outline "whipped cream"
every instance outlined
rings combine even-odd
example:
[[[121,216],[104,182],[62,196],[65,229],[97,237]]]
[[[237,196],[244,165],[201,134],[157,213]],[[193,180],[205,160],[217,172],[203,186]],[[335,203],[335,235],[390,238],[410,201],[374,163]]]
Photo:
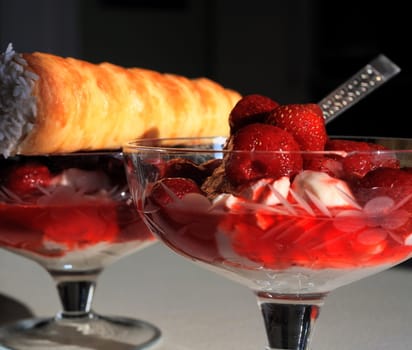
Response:
[[[295,177],[291,187],[294,192],[302,198],[312,200],[315,198],[328,208],[333,207],[352,206],[355,201],[354,195],[345,181],[333,177],[323,172],[308,170],[304,170]]]

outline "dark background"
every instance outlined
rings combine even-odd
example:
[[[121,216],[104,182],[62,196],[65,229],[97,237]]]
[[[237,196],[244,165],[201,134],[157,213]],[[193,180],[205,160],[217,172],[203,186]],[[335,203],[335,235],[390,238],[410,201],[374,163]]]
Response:
[[[190,77],[207,76],[244,94],[257,93],[269,96],[281,103],[316,102],[382,52],[402,68],[401,73],[328,125],[329,133],[339,135],[400,136],[412,137],[407,124],[410,116],[409,97],[411,78],[411,61],[409,31],[410,21],[407,1],[393,0],[383,6],[380,2],[365,0],[348,0],[341,2],[326,0],[69,0],[0,0],[0,34],[1,52],[12,41],[16,51],[45,51],[64,56],[71,56],[95,62],[108,61],[129,67],[134,66],[181,74]]]

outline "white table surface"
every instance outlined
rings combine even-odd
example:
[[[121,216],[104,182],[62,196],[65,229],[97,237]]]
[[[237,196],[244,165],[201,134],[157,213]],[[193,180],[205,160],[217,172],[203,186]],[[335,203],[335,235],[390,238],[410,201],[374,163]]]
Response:
[[[94,309],[100,313],[140,318],[156,324],[163,332],[163,338],[155,349],[184,350],[251,350],[264,349],[266,343],[259,312],[254,295],[245,287],[197,266],[168,250],[159,243],[126,257],[108,267],[101,275],[95,296]],[[328,296],[317,323],[312,344],[313,350],[403,350],[412,349],[412,268],[398,267],[338,289]],[[0,323],[26,315],[27,310],[37,316],[49,316],[59,310],[59,303],[52,279],[40,266],[22,257],[0,250]],[[9,298],[18,302],[12,304]]]

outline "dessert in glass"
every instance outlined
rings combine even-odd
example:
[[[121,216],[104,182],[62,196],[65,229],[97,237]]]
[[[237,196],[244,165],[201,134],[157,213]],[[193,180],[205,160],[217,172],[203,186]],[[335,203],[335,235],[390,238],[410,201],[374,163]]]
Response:
[[[155,343],[160,336],[159,328],[147,322],[127,317],[99,315],[92,310],[93,295],[98,277],[107,265],[156,242],[155,238],[142,221],[133,204],[127,184],[121,152],[84,152],[36,156],[20,156],[0,157],[0,247],[29,259],[41,265],[55,281],[63,309],[55,317],[26,319],[0,328],[0,347],[6,349],[130,349],[143,348]]]
[[[392,267],[412,257],[412,140],[387,138],[331,137],[327,135],[321,109],[315,104],[280,105],[271,99],[258,95],[251,95],[243,98],[234,108],[229,117],[231,133],[229,137],[183,138],[134,140],[124,145],[123,152],[127,176],[134,201],[151,231],[170,249],[197,264],[233,280],[249,288],[255,293],[265,327],[269,349],[283,349],[304,350],[309,349],[313,328],[326,297],[335,289]]]
[[[154,237],[140,218],[129,194],[121,152],[122,143],[132,138],[150,136],[176,136],[180,129],[194,136],[228,132],[228,125],[221,122],[221,116],[226,115],[240,98],[239,93],[205,77],[191,79],[178,74],[164,73],[137,67],[125,67],[108,62],[94,63],[73,57],[66,57],[44,52],[16,52],[11,42],[0,56],[0,175],[0,247],[29,258],[43,266],[56,281],[64,310],[51,321],[35,320],[0,329],[0,345],[15,349],[30,348],[62,348],[125,349],[146,347],[159,338],[159,329],[147,323],[119,318],[111,319],[94,314],[90,309],[96,278],[103,268],[117,259],[155,242]],[[192,119],[193,114],[202,116],[202,119]],[[192,120],[198,123],[187,123]]]

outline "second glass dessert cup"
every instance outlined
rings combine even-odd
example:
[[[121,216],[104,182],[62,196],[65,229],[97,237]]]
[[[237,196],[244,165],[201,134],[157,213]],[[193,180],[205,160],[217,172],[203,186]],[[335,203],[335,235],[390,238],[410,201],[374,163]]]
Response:
[[[121,152],[91,152],[56,155],[0,157],[0,247],[25,257],[41,265],[51,276],[56,284],[63,310],[54,317],[28,319],[0,328],[0,348],[17,350],[28,349],[142,349],[156,343],[160,336],[160,329],[145,321],[124,317],[97,315],[92,309],[93,295],[98,277],[106,266],[127,255],[138,251],[156,242],[155,238],[150,232],[137,213],[128,190]]]
[[[265,326],[269,349],[305,350],[309,348],[313,327],[328,294],[336,289],[399,264],[412,257],[412,140],[373,138],[351,138],[348,142],[355,142],[357,149],[352,151],[340,149],[337,142],[333,150],[312,152],[295,152],[231,151],[225,138],[182,138],[168,139],[137,140],[124,146],[123,151],[129,185],[136,205],[150,229],[166,246],[191,261],[248,287],[255,293]],[[299,165],[294,173],[276,178],[269,174],[292,161]]]

